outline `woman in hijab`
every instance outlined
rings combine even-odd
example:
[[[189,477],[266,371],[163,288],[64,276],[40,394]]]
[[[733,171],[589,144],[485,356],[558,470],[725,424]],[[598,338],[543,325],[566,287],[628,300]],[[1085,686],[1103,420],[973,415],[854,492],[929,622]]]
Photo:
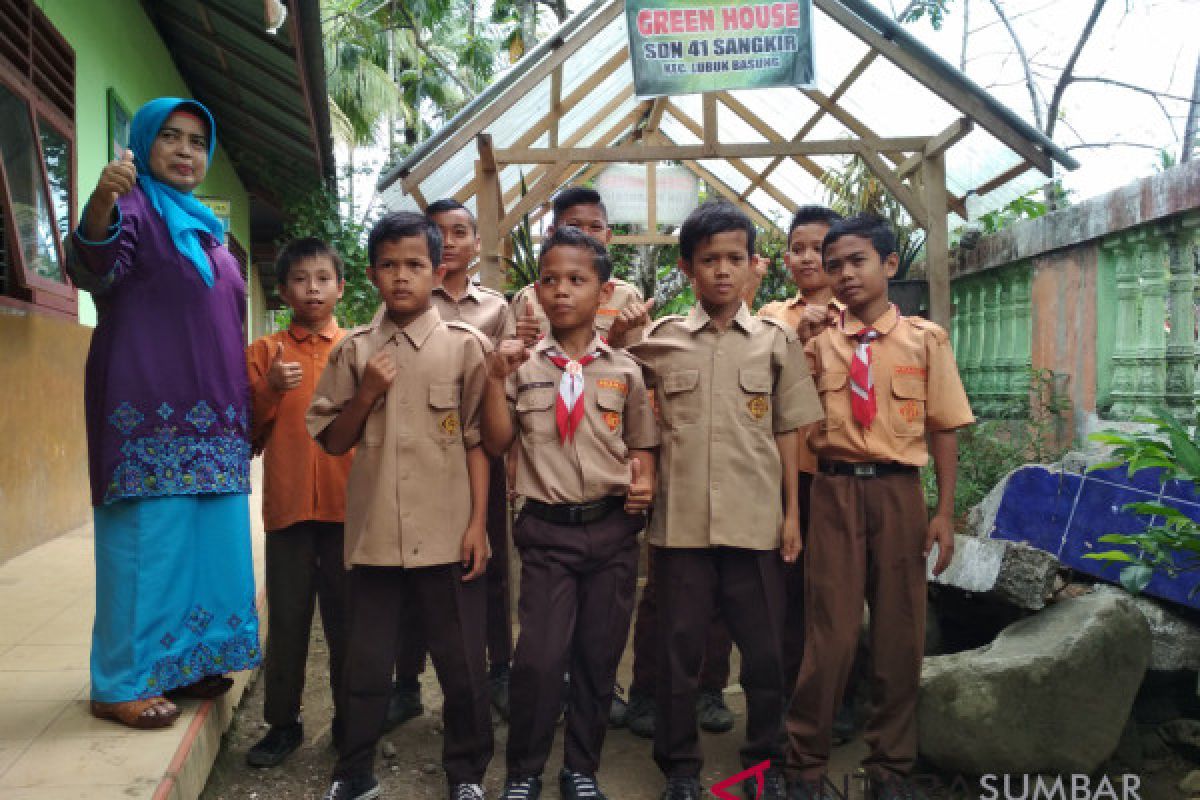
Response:
[[[196,101],[161,97],[144,105],[133,117],[129,150],[105,167],[68,248],[68,266],[77,285],[93,294],[99,314],[87,361],[85,403],[95,536],[97,598],[91,657],[91,710],[94,715],[139,729],[171,725],[181,712],[166,696],[215,697],[233,683],[224,673],[255,667],[260,659],[249,522],[249,396],[244,356],[245,285],[237,262],[224,245],[223,224],[191,193],[203,180],[215,149],[215,125],[207,109]]]

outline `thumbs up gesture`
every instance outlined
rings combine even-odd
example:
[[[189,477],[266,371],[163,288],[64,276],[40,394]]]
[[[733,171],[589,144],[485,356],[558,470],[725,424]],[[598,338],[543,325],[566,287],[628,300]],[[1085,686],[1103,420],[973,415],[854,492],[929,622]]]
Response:
[[[516,322],[516,336],[528,347],[534,346],[541,334],[540,327],[534,309],[535,298],[530,294],[525,301],[523,309]]]
[[[291,390],[300,384],[303,374],[303,370],[300,362],[284,362],[284,344],[279,341],[271,364],[266,375],[267,382],[272,389],[280,393]]]
[[[655,305],[656,300],[652,297],[648,301],[632,304],[621,311],[614,320],[609,332],[608,338],[610,345],[618,347],[630,344],[627,339],[630,332],[649,324],[651,320],[651,313]]]
[[[88,239],[98,241],[108,238],[105,232],[113,222],[113,212],[118,198],[131,192],[137,181],[137,169],[132,151],[126,149],[120,158],[112,160],[102,171],[96,186],[87,204],[83,222],[84,233]]]
[[[529,350],[521,339],[515,338],[502,340],[496,348],[488,357],[486,363],[489,377],[495,380],[502,381],[519,368],[529,357]]]
[[[654,479],[651,468],[644,467],[641,456],[634,456],[630,462],[631,477],[624,507],[627,513],[636,514],[645,512],[653,502],[654,486]]]
[[[800,319],[797,324],[797,335],[802,342],[806,342],[818,335],[828,327],[837,326],[838,316],[836,312],[827,306],[819,305],[806,306]]]

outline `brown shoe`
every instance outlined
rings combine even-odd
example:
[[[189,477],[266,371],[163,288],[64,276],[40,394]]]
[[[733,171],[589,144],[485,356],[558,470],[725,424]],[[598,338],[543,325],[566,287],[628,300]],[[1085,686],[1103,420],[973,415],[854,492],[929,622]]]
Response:
[[[167,694],[179,697],[198,699],[211,699],[219,697],[226,693],[233,686],[234,680],[226,676],[212,675],[193,683],[170,690]]]

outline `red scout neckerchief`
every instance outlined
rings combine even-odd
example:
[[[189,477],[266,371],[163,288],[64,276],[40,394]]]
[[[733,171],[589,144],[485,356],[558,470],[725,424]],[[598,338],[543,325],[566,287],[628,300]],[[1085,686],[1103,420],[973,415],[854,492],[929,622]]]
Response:
[[[565,444],[572,439],[584,415],[584,403],[580,402],[584,391],[584,383],[583,368],[597,358],[603,352],[598,349],[582,357],[577,361],[571,359],[556,348],[544,352],[550,361],[563,371],[556,402],[556,421],[561,443]]]
[[[846,309],[841,312],[840,329],[856,341],[854,356],[850,363],[849,374],[851,385],[852,416],[863,427],[869,430],[877,412],[877,403],[871,367],[872,356],[870,343],[881,335],[875,328],[868,326],[853,335],[845,332]]]

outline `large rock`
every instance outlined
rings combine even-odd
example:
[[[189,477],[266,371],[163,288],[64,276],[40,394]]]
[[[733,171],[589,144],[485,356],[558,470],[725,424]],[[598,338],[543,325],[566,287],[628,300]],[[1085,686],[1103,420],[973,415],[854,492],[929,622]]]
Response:
[[[975,650],[925,659],[918,712],[920,752],[933,764],[946,772],[968,774],[1011,773],[1075,774],[1092,772],[1115,751],[1149,660],[1150,634],[1144,618],[1128,597],[1107,593],[1093,593],[1058,603],[1003,630],[993,643]]]
[[[1149,669],[1166,671],[1185,670],[1200,670],[1200,625],[1192,619],[1159,601],[1144,595],[1130,598],[1145,618],[1151,632],[1152,642]],[[1116,587],[1098,584],[1095,591],[1119,594],[1125,594],[1124,590]]]
[[[1046,598],[1052,590],[1055,577],[1061,565],[1051,553],[1020,543],[998,539],[979,538],[972,536],[956,535],[955,556],[950,566],[941,576],[933,577],[931,569],[936,557],[936,550],[930,554],[928,578],[933,582],[970,592],[986,594],[1026,610],[1039,610],[1044,607]]]

